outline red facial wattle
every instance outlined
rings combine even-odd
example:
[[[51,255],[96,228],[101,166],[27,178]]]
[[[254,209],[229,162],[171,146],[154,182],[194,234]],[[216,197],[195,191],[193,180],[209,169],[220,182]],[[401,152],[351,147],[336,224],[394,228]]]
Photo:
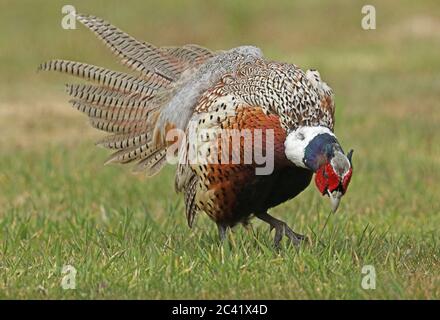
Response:
[[[345,193],[347,189],[351,179],[352,175],[352,168],[350,168],[348,172],[347,172],[343,178],[342,185],[343,193]]]
[[[315,178],[315,183],[318,189],[323,196],[326,192],[327,188],[327,180],[324,175],[324,166],[322,166],[316,171]]]
[[[326,163],[320,167],[316,173],[315,178],[315,182],[317,187],[321,194],[325,195],[328,191],[332,192],[338,188],[342,183],[342,193],[344,194],[346,191],[350,182],[352,173],[352,168],[346,173],[341,181],[340,177],[336,173],[330,163]]]

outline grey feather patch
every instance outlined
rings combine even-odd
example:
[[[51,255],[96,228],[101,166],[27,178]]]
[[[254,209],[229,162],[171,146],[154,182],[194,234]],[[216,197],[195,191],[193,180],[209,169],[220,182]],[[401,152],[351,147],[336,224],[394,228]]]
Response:
[[[184,130],[193,114],[194,109],[198,100],[203,93],[221,79],[223,75],[234,71],[240,63],[264,57],[260,49],[252,46],[242,46],[221,53],[210,59],[195,70],[191,69],[184,72],[172,91],[174,94],[170,99],[163,109],[157,125],[159,128],[163,128],[167,122],[173,123],[178,128]]]

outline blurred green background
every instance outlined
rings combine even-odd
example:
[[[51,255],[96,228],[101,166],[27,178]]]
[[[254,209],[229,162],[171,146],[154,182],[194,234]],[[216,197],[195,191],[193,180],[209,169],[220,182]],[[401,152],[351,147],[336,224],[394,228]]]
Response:
[[[19,298],[432,298],[440,298],[439,252],[440,208],[440,111],[440,3],[435,1],[218,1],[21,1],[1,0],[0,8],[0,297]],[[93,140],[102,135],[88,127],[86,119],[69,107],[63,84],[76,81],[67,76],[36,72],[40,63],[55,57],[85,62],[120,70],[126,70],[95,36],[78,23],[76,31],[61,29],[61,7],[70,3],[80,12],[102,17],[137,38],[161,46],[194,43],[217,50],[248,44],[259,46],[268,58],[297,64],[304,69],[316,68],[335,91],[337,108],[336,132],[344,148],[355,148],[353,181],[340,209],[323,236],[329,242],[325,249],[316,244],[299,252],[289,247],[279,254],[272,251],[268,229],[256,222],[253,235],[238,227],[225,249],[218,246],[214,225],[205,217],[200,217],[196,229],[186,228],[181,197],[173,193],[173,167],[150,180],[130,174],[126,167],[101,166],[108,153],[93,146]],[[314,236],[322,226],[329,204],[311,187],[299,197],[273,210],[276,216],[285,220],[297,230]],[[71,263],[79,270],[77,290],[64,291],[60,288],[61,266]],[[360,287],[361,269],[364,264],[373,264],[378,270],[377,290],[367,291]],[[361,29],[361,7],[366,4],[374,5],[377,13],[377,30]]]

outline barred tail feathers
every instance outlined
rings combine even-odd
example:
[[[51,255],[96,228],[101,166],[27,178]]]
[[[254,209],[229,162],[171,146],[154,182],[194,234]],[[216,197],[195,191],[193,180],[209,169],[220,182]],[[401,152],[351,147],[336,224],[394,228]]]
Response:
[[[173,127],[172,123],[159,122],[161,111],[179,90],[182,83],[180,77],[185,70],[192,70],[215,55],[210,50],[196,45],[186,45],[182,47],[156,47],[148,43],[139,41],[107,22],[97,17],[77,14],[75,18],[96,34],[122,61],[127,66],[139,74],[137,75],[116,71],[85,63],[58,59],[49,61],[40,65],[38,70],[45,71],[54,71],[74,76],[89,82],[85,84],[66,84],[66,90],[71,98],[70,102],[72,106],[87,115],[93,127],[112,134],[97,142],[98,145],[115,151],[105,163],[127,163],[138,161],[135,171],[146,171],[148,175],[156,174],[165,165],[166,145],[164,134],[168,129]]]

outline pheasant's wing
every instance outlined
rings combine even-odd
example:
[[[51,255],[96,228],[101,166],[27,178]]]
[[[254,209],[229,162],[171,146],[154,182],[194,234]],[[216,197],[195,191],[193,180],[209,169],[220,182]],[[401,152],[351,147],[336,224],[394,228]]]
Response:
[[[146,169],[148,174],[153,174],[159,171],[165,163],[166,147],[163,143],[154,139],[153,135],[160,110],[176,92],[176,84],[184,71],[195,68],[215,55],[210,50],[194,45],[186,45],[182,47],[165,48],[158,48],[144,42],[140,42],[107,22],[96,17],[78,14],[77,19],[96,34],[116,55],[122,58],[122,62],[138,73],[133,75],[127,73],[114,71],[88,64],[64,60],[52,60],[40,65],[40,70],[55,71],[72,75],[90,82],[92,84],[73,84],[65,86],[68,93],[72,98],[70,101],[74,107],[89,116],[91,126],[112,134],[97,143],[115,151],[107,162],[124,163],[138,161],[137,171]]]
[[[316,70],[309,70],[305,72],[295,65],[284,63],[274,62],[258,59],[253,64],[246,63],[238,65],[234,73],[226,77],[221,89],[223,95],[230,95],[252,107],[260,107],[267,112],[275,114],[279,117],[282,127],[287,131],[293,130],[300,126],[325,126],[333,130],[335,106],[333,100],[333,93],[330,87],[322,80]]]

